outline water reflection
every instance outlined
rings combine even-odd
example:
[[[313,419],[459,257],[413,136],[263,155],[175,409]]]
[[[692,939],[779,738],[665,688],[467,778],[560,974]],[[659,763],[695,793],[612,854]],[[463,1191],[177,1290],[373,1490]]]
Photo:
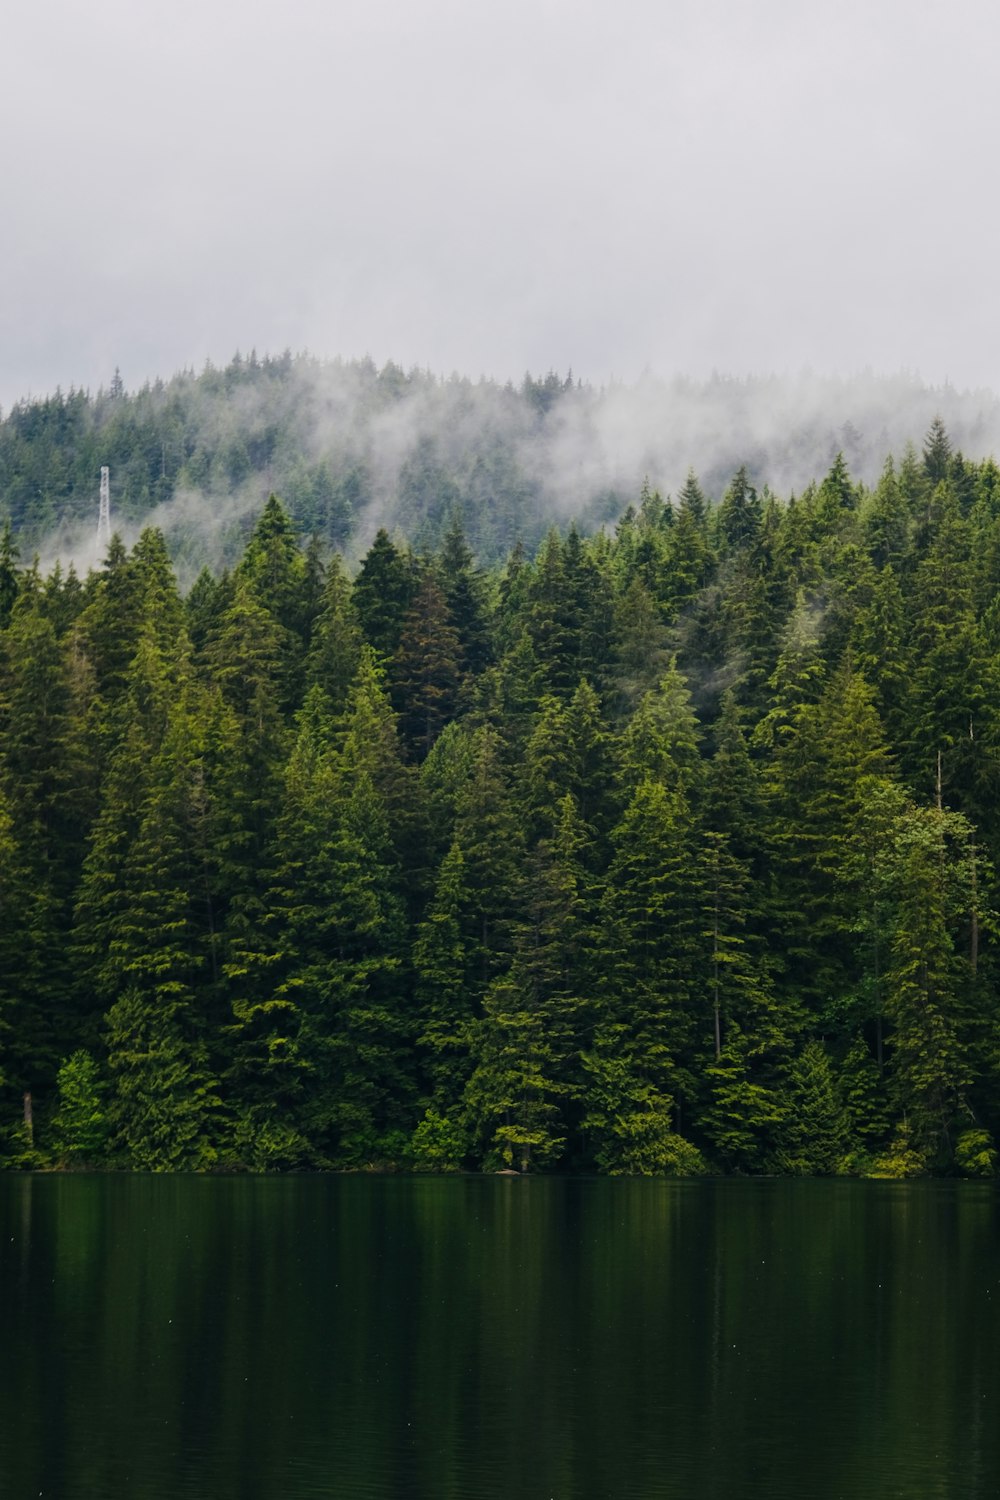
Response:
[[[0,1493],[14,1497],[309,1497],[678,1497],[993,1498],[998,1492],[998,1219],[994,1189],[970,1184],[558,1181],[492,1179],[9,1177],[0,1179]]]

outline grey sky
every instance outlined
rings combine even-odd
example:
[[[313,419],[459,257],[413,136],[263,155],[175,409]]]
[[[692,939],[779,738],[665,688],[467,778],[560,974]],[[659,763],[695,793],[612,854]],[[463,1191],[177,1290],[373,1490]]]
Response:
[[[0,404],[69,384],[98,386],[120,365],[127,385],[241,350],[299,349],[502,377],[567,368],[594,381],[654,372],[912,370],[933,383],[1000,386],[1000,196],[998,192],[1000,10],[983,0],[841,0],[836,6],[811,0],[393,0],[91,0],[7,8],[0,50],[0,111],[4,140],[0,250]]]

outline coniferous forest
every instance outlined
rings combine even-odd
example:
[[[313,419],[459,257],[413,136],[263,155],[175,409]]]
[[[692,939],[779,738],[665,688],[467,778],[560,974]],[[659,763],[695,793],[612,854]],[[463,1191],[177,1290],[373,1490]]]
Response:
[[[145,1170],[344,1168],[913,1175],[932,1171],[991,1176],[1000,1126],[1000,1002],[996,915],[1000,820],[1000,468],[962,459],[936,422],[921,453],[904,452],[872,486],[854,481],[844,457],[794,498],[757,489],[744,468],[710,495],[694,475],[668,500],[647,486],[614,526],[587,536],[570,527],[481,567],[455,513],[427,549],[381,530],[355,569],[300,529],[272,496],[233,567],[179,590],[163,535],[148,528],[129,551],[118,538],[88,577],[29,564],[9,528],[0,550],[0,1146],[7,1166],[113,1165]]]

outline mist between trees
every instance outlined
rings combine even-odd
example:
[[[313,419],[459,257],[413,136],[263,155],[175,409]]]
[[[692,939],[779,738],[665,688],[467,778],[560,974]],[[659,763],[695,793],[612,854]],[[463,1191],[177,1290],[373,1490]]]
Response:
[[[1000,469],[961,457],[938,421],[924,440],[862,484],[839,454],[819,480],[780,500],[741,466],[714,498],[690,472],[668,502],[648,483],[610,529],[585,536],[573,525],[483,565],[466,538],[469,505],[446,488],[439,517],[423,512],[410,544],[380,528],[351,569],[272,495],[229,571],[203,572],[182,596],[162,532],[147,527],[130,550],[119,537],[89,576],[22,565],[11,529],[0,547],[0,1118],[8,1166],[109,1164],[156,1170],[369,1167],[611,1172],[993,1173],[1000,1106],[995,870],[1000,834]],[[551,405],[604,400],[553,381]],[[524,413],[549,397],[536,391],[494,393]],[[433,399],[477,401],[476,387],[444,385]],[[33,410],[8,417],[4,453]],[[188,383],[242,381],[244,365]],[[62,403],[102,411],[122,394]],[[486,554],[506,544],[497,509]],[[169,386],[134,400],[166,403]]]
[[[357,562],[382,526],[418,547],[439,546],[451,516],[459,515],[470,546],[483,563],[501,562],[518,539],[533,552],[550,524],[613,525],[645,480],[662,493],[676,493],[693,467],[707,495],[719,498],[741,464],[758,490],[768,484],[780,495],[799,493],[842,452],[854,479],[875,484],[887,456],[920,444],[934,417],[941,416],[956,447],[973,460],[1000,450],[1000,401],[991,393],[926,388],[910,376],[833,379],[816,376],[658,380],[594,389],[568,375],[525,378],[520,387],[361,362],[324,362],[305,355],[257,358],[254,354],[129,392],[120,374],[94,396],[80,390],[17,404],[0,424],[0,521],[8,516],[26,557],[38,549],[46,570],[57,559],[82,571],[99,562],[95,545],[99,468],[110,466],[114,522],[130,546],[145,523],[164,530],[182,585],[189,588],[201,567],[235,566],[269,492],[279,493],[304,536],[314,532]]]

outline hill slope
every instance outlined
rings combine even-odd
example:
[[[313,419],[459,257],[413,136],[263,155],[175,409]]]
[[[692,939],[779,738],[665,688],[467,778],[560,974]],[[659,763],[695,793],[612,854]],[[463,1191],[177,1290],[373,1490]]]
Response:
[[[956,448],[976,459],[1000,447],[1000,400],[991,393],[928,388],[908,377],[714,379],[706,383],[654,380],[597,390],[554,375],[513,386],[356,362],[327,361],[287,354],[276,358],[236,357],[226,368],[184,373],[129,394],[118,379],[94,396],[81,390],[17,404],[0,423],[0,518],[9,518],[22,547],[91,563],[100,465],[111,466],[114,521],[130,538],[150,519],[164,530],[183,576],[238,557],[267,493],[279,493],[299,527],[359,556],[380,526],[399,529],[416,545],[435,544],[456,512],[476,553],[487,562],[505,554],[517,539],[535,545],[551,523],[574,519],[587,529],[618,516],[646,478],[664,493],[675,492],[694,467],[708,496],[719,497],[740,464],[754,483],[787,495],[819,477],[841,450],[853,477],[873,484],[888,454],[921,442],[935,414],[943,418]]]

